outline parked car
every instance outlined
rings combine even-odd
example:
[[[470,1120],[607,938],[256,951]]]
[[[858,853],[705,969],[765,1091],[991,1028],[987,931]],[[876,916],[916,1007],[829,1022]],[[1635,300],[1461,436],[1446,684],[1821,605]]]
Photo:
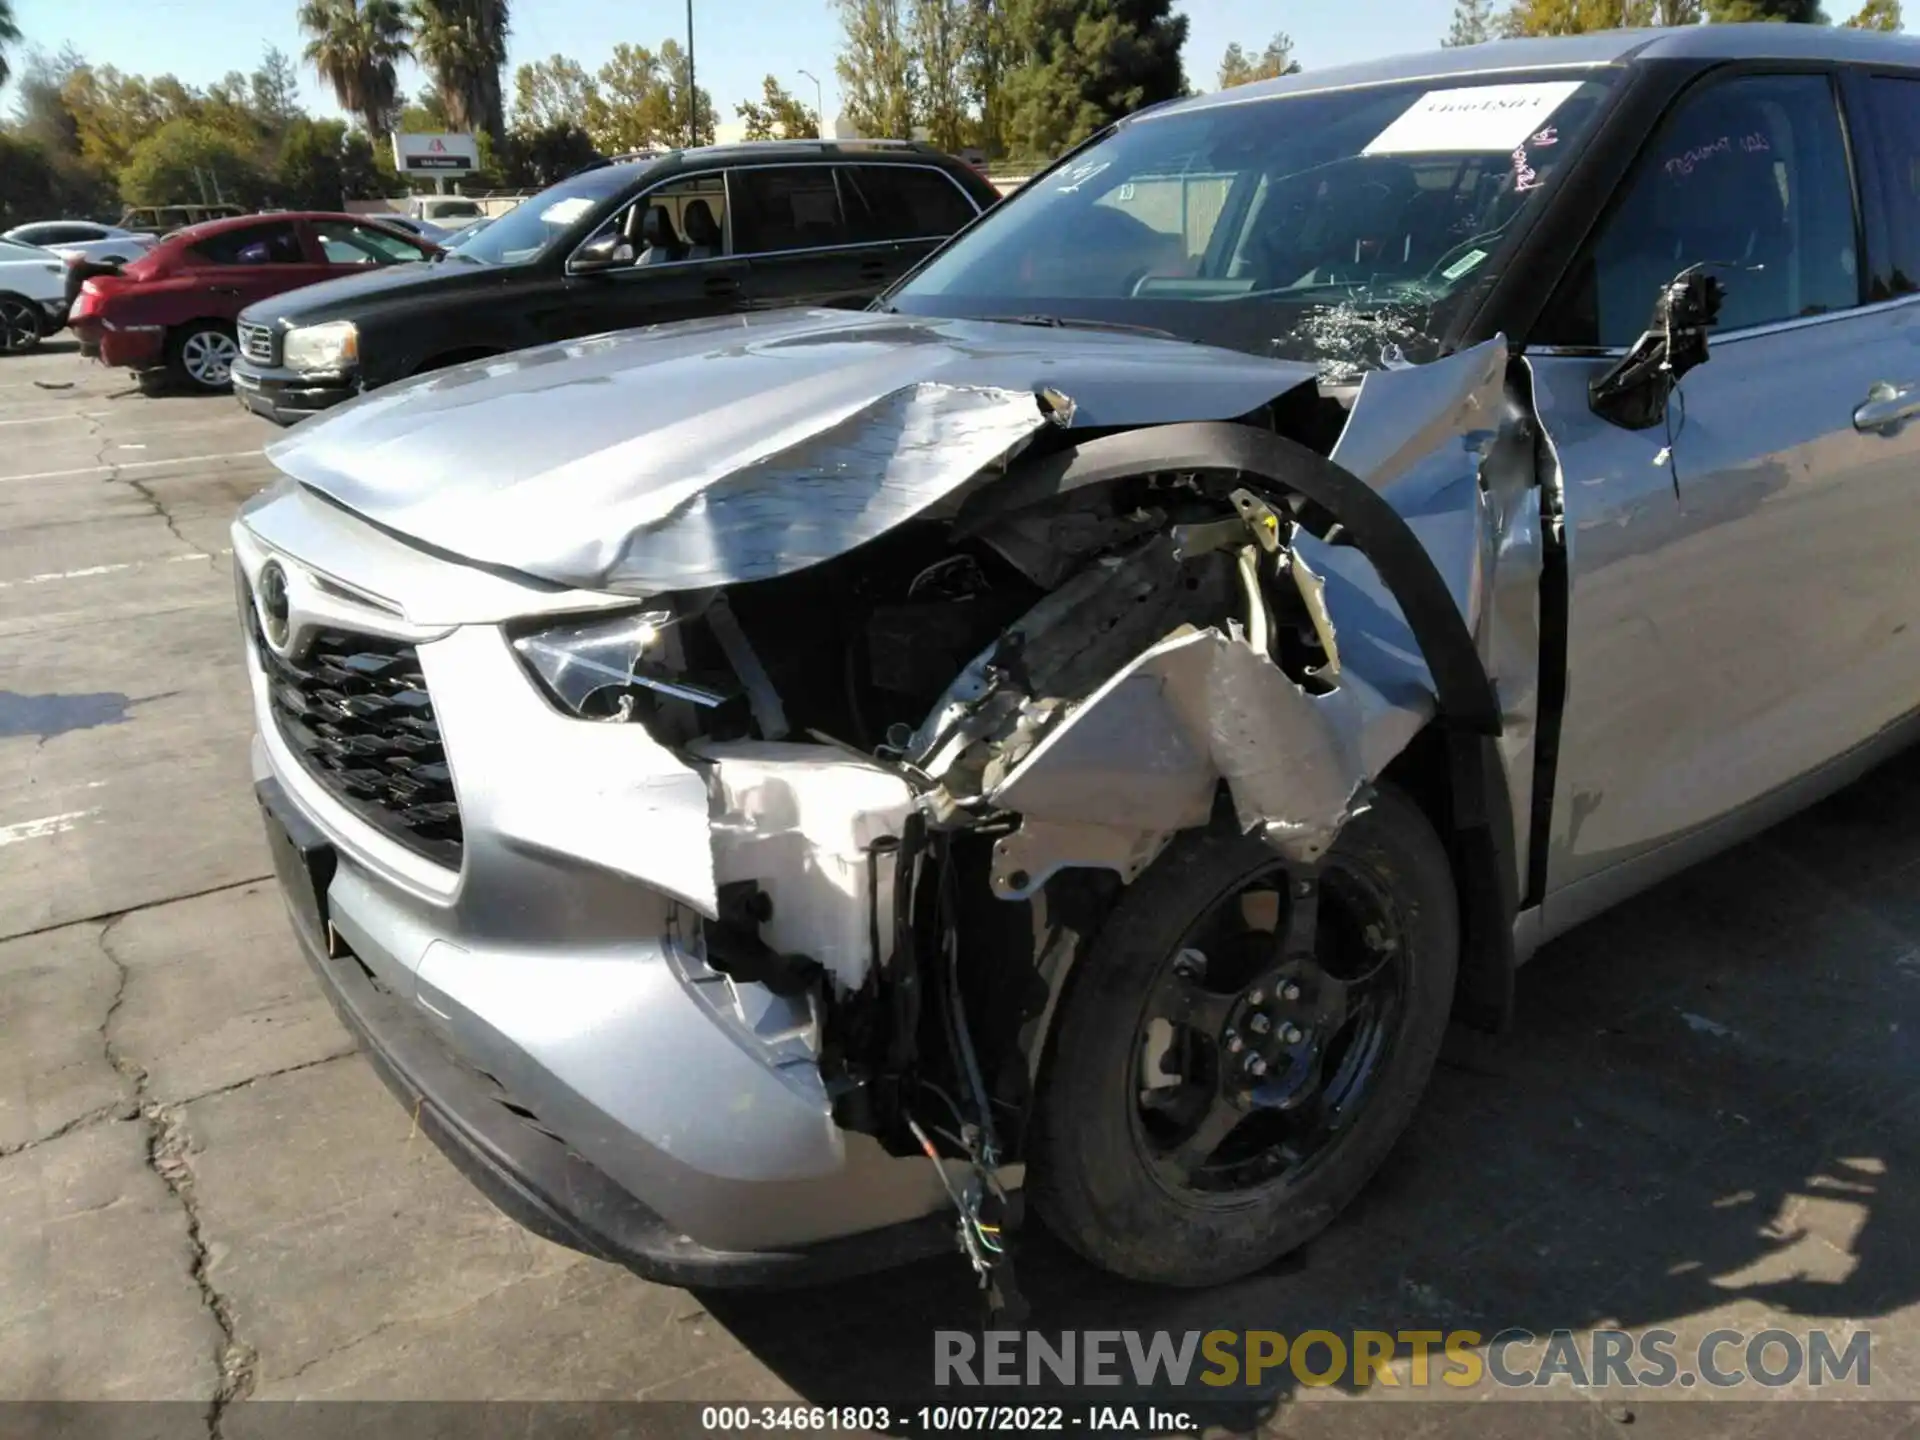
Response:
[[[443,249],[452,250],[459,248],[493,223],[493,217],[484,217],[470,222],[448,233],[445,239],[439,242]]]
[[[413,196],[408,200],[407,215],[412,219],[441,227],[459,224],[486,217],[486,209],[480,201],[462,196],[434,196]]]
[[[43,338],[56,332],[66,323],[65,270],[62,260],[51,252],[10,240],[0,240],[0,353],[21,353],[36,347]]]
[[[387,225],[444,247],[447,237],[451,232],[444,227],[435,223],[396,213],[383,213],[362,217]]]
[[[233,321],[244,305],[303,286],[427,259],[440,252],[428,243],[350,215],[312,211],[211,221],[170,235],[118,274],[89,277],[82,285],[70,321],[85,354],[109,364],[146,372],[167,369],[179,383],[204,391],[226,388],[236,350]]]
[[[157,240],[153,235],[89,221],[52,221],[27,224],[8,231],[1,238],[50,250],[66,259],[77,257],[93,263],[123,264],[146,252]]]
[[[927,148],[910,144],[788,142],[677,151],[650,162],[602,166],[577,174],[518,205],[431,268],[348,280],[250,307],[241,320],[243,358],[235,369],[236,395],[249,409],[283,424],[413,374],[550,340],[692,317],[737,314],[792,304],[862,305],[997,197],[973,171]]]
[[[129,207],[123,211],[118,224],[120,228],[157,235],[162,235],[178,229],[215,219],[239,217],[247,213],[243,207],[235,204],[219,203],[160,206]]]
[[[1165,105],[1118,124],[1011,196],[864,313],[742,314],[546,346],[414,379],[298,428],[267,451],[282,475],[233,525],[256,714],[255,775],[294,929],[323,986],[422,1128],[502,1205],[548,1234],[676,1284],[741,1283],[891,1262],[954,1233],[990,1282],[1004,1280],[1013,1187],[1081,1255],[1135,1279],[1195,1286],[1249,1274],[1317,1233],[1356,1195],[1411,1121],[1450,1017],[1496,1026],[1510,1013],[1514,967],[1545,940],[1836,788],[1917,734],[1920,204],[1920,44],[1906,37],[1794,25],[1712,26],[1493,43],[1296,76]],[[567,254],[603,255],[592,219],[563,232]]]

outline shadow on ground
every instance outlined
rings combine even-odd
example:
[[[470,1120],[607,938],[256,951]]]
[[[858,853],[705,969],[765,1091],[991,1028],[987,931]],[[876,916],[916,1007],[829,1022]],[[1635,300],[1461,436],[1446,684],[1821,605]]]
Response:
[[[1920,1138],[1913,1123],[1920,1067],[1920,752],[1895,761],[1807,814],[1603,917],[1547,948],[1521,973],[1517,1027],[1501,1038],[1456,1033],[1411,1133],[1361,1200],[1329,1233],[1273,1271],[1213,1292],[1166,1292],[1101,1276],[1030,1225],[1020,1264],[1034,1330],[1480,1330],[1666,1326],[1692,1341],[1726,1320],[1757,1330],[1769,1315],[1798,1330],[1855,1320],[1874,1330],[1880,1381],[1919,1349]],[[953,1259],[796,1295],[703,1294],[711,1313],[800,1394],[815,1402],[1011,1400],[1010,1392],[934,1390],[932,1331],[976,1327],[978,1306],[965,1266]],[[1554,1408],[1575,1431],[1607,1425],[1604,1410],[1587,1404]]]

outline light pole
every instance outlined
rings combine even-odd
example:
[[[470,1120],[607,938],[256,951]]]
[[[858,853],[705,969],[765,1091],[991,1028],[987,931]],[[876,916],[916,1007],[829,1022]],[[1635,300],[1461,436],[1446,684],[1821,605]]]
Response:
[[[823,90],[820,80],[806,69],[800,69],[797,73],[813,82],[816,88],[816,138],[826,138],[825,134]]]
[[[687,116],[688,130],[688,145],[695,148],[698,144],[697,119],[697,86],[695,77],[694,44],[693,0],[687,0],[687,50],[688,84]]]

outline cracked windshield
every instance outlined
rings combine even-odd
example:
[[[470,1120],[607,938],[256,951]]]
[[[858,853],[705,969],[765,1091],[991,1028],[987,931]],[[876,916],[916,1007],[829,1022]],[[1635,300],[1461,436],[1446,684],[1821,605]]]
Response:
[[[1503,263],[1507,243],[1600,109],[1609,82],[1596,78],[1476,83],[1467,77],[1207,106],[1127,123],[1030,187],[887,300],[905,313],[1139,326],[1193,341],[1317,363],[1328,381],[1353,380],[1369,368],[1434,359],[1458,310]]]

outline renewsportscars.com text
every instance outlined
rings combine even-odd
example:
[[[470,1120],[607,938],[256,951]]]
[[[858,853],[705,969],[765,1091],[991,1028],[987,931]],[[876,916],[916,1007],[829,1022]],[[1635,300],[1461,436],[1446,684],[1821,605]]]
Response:
[[[1276,1331],[988,1331],[935,1331],[934,1380],[937,1386],[1131,1386],[1143,1390],[1196,1384],[1215,1387],[1278,1385],[1472,1388],[1488,1380],[1500,1387],[1595,1386],[1710,1388],[1848,1385],[1863,1389],[1871,1383],[1870,1331],[1717,1330],[1686,1346],[1670,1329],[1533,1332],[1515,1327],[1488,1335],[1474,1330],[1333,1331],[1319,1328],[1290,1335]]]

